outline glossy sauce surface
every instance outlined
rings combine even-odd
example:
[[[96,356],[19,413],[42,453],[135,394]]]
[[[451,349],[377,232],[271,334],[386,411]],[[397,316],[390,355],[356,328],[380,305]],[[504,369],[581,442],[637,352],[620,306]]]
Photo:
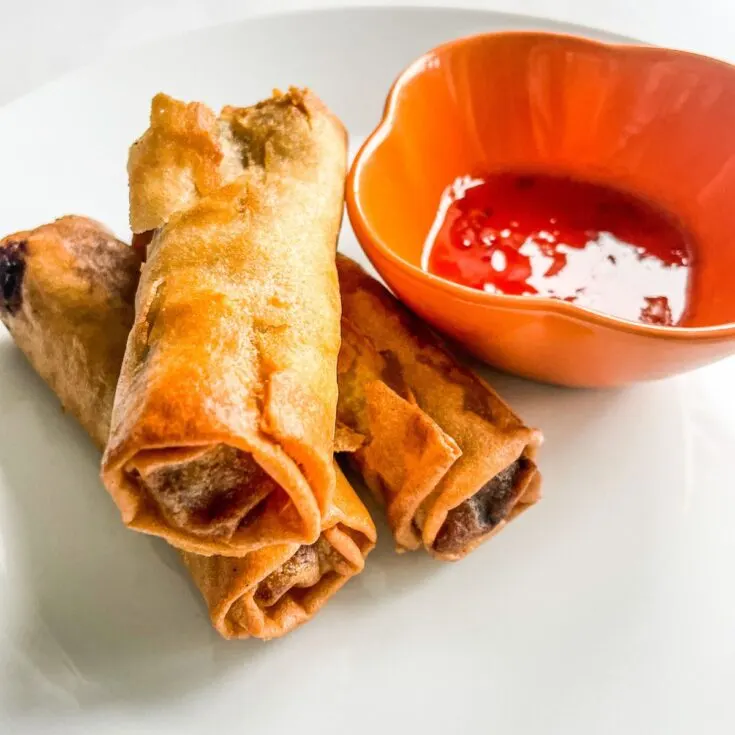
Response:
[[[670,326],[679,324],[686,313],[692,246],[684,229],[668,213],[629,193],[596,184],[548,174],[523,174],[502,172],[479,178],[463,177],[455,181],[444,194],[424,251],[424,269],[441,277],[486,292],[516,295],[531,294],[560,299],[615,316],[650,324]]]

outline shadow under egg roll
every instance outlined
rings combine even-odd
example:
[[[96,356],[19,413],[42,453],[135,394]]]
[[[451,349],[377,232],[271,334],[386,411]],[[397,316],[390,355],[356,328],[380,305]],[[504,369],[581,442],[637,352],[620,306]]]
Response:
[[[132,249],[119,241],[100,224],[82,217],[65,217],[30,232],[17,233],[0,241],[0,317],[32,365],[58,396],[64,408],[79,421],[99,448],[104,446],[109,432],[115,388],[134,314],[134,299],[141,261]],[[280,544],[263,547],[240,558],[198,555],[180,551],[183,561],[206,600],[214,627],[226,638],[276,638],[311,618],[348,579],[363,570],[365,558],[375,544],[376,534],[371,517],[338,468],[336,488],[322,521],[324,529],[314,545]]]
[[[312,92],[292,89],[248,108],[225,107],[219,117],[203,104],[179,102],[161,94],[153,99],[149,130],[131,147],[129,161],[131,224],[138,246],[150,239],[136,297],[135,317],[117,387],[109,439],[103,458],[102,478],[128,527],[162,537],[185,551],[236,556],[276,543],[312,544],[317,541],[334,492],[333,442],[337,394],[336,370],[340,336],[340,307],[334,251],[342,215],[347,136],[341,124]]]
[[[339,254],[337,260],[342,302],[342,342],[338,370],[338,432],[349,432],[354,450],[350,457],[375,495],[383,502],[399,551],[423,547],[439,559],[456,560],[467,554],[540,498],[540,475],[533,460],[543,437],[539,431],[527,427],[481,378],[458,363],[444,348],[442,342],[379,283],[351,260]]]

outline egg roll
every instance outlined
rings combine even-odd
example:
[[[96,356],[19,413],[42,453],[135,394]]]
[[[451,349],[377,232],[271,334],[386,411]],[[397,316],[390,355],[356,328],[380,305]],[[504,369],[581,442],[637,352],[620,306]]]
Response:
[[[379,500],[384,503],[399,550],[425,548],[440,560],[460,559],[537,501],[540,495],[540,477],[534,461],[542,433],[526,427],[484,381],[455,361],[432,332],[398,303],[378,282],[345,256],[338,256],[337,265],[343,302],[342,343],[338,365],[337,450],[344,452]],[[135,269],[118,269],[116,274],[123,282],[118,288],[132,294],[138,279]],[[114,275],[98,272],[97,282]],[[99,314],[102,306],[97,304],[93,314]]]
[[[183,103],[161,94],[153,98],[149,130],[131,147],[128,160],[131,228],[148,250],[136,295],[135,314],[116,391],[110,434],[103,458],[102,478],[128,527],[165,538],[179,548],[197,553],[238,556],[272,544],[315,544],[322,530],[321,519],[331,505],[335,484],[333,457],[337,393],[336,369],[340,338],[340,308],[335,259],[336,240],[342,216],[347,137],[341,124],[311,91],[292,89],[248,108],[225,107],[218,117],[202,103]]]
[[[60,400],[65,410],[76,418],[101,450],[107,441],[117,380],[125,353],[127,337],[135,318],[134,300],[141,262],[133,249],[120,242],[100,224],[86,218],[69,216],[29,232],[16,233],[0,241],[0,316],[18,346]],[[363,570],[365,557],[374,546],[376,535],[372,519],[343,475],[337,470],[335,491],[323,519],[323,531],[313,545],[279,544],[260,548],[240,558],[195,555],[189,552],[179,552],[208,606],[213,626],[226,638],[256,637],[266,639],[280,636],[309,619],[351,577]]]
[[[263,639],[278,637],[307,621],[351,578],[363,570],[365,558],[375,545],[376,531],[369,513],[335,463],[336,483],[332,503],[323,520],[323,530],[317,542],[311,545],[279,544],[259,549],[239,558],[220,556],[205,556],[182,552],[184,562],[208,604],[211,621],[217,631],[225,638],[245,638],[251,636]]]
[[[350,432],[354,451],[349,456],[376,497],[385,505],[387,518],[399,550],[424,548],[438,559],[453,560],[462,558],[540,498],[540,476],[534,460],[543,435],[525,425],[482,378],[457,362],[439,339],[416,317],[403,307],[383,286],[349,258],[337,256],[342,308],[342,346],[339,358],[338,432]]]

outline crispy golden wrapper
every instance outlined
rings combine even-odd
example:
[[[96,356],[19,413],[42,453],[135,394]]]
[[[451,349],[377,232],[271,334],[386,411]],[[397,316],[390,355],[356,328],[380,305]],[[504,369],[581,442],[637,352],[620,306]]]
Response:
[[[350,435],[354,451],[351,458],[376,496],[383,502],[398,548],[412,550],[421,546],[440,559],[460,559],[540,498],[540,475],[533,460],[542,438],[540,431],[528,428],[481,378],[457,362],[428,328],[403,307],[386,289],[349,258],[337,256],[343,314],[339,372],[338,433]]]
[[[347,140],[341,124],[311,92],[292,89],[249,108],[224,108],[219,118],[202,103],[185,104],[160,94],[153,100],[150,129],[131,148],[129,160],[131,223],[135,233],[154,231],[136,295],[136,314],[116,392],[110,435],[103,460],[103,479],[129,528],[164,537],[176,547],[197,553],[236,556],[276,543],[314,544],[321,533],[321,517],[331,505],[335,479],[332,457],[337,393],[336,373],[340,310],[334,250],[342,214]]]
[[[337,256],[344,310],[338,380],[339,391],[336,451],[353,452],[352,461],[386,508],[399,550],[424,547],[437,558],[451,560],[461,558],[538,500],[540,493],[540,476],[533,461],[542,434],[526,427],[484,381],[456,363],[433,334],[404,308],[379,284],[349,259]],[[129,293],[135,284],[127,283]]]
[[[239,558],[219,556],[204,556],[183,552],[183,559],[208,604],[213,625],[225,638],[241,638],[251,636],[268,639],[280,636],[309,620],[346,581],[363,570],[365,557],[375,545],[376,533],[372,520],[341,471],[335,466],[337,479],[332,504],[323,521],[323,531],[314,545],[280,544],[259,549]]]
[[[140,262],[134,251],[118,240],[99,223],[80,217],[66,217],[30,232],[17,233],[0,241],[0,317],[35,369],[56,393],[65,409],[78,419],[100,449],[107,441],[116,384],[134,314],[133,304]],[[239,558],[197,555],[181,551],[182,558],[206,600],[214,627],[226,638],[260,637],[265,639],[280,636],[309,619],[348,579],[363,570],[365,557],[374,546],[376,535],[370,515],[338,469],[336,488],[322,522],[324,529],[314,545],[279,544],[259,549]]]

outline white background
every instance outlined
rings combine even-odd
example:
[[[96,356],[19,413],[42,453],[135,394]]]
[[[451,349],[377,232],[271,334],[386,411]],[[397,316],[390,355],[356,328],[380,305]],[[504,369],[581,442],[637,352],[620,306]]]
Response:
[[[71,69],[89,63],[99,56],[134,47],[144,41],[259,14],[317,7],[372,5],[443,5],[491,9],[552,18],[601,28],[658,44],[692,50],[734,61],[735,0],[463,0],[423,1],[409,0],[393,3],[382,0],[195,0],[0,0],[0,105]]]

